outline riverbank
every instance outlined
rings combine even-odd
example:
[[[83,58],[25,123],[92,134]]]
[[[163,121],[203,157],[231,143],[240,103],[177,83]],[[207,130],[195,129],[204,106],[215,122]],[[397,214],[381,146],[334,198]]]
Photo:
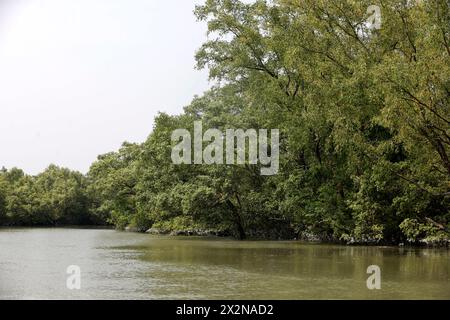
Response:
[[[434,248],[450,248],[450,240],[432,239],[428,240],[421,240],[417,242],[399,242],[377,241],[374,239],[367,239],[364,241],[359,241],[353,238],[346,241],[334,238],[325,234],[318,234],[310,232],[300,232],[295,236],[286,238],[280,237],[277,238],[261,236],[262,232],[255,232],[250,234],[245,240],[254,241],[297,241],[303,243],[351,246],[380,246],[421,248],[425,247]],[[234,237],[231,232],[225,230],[221,230],[194,228],[178,229],[172,230],[152,227],[146,230],[142,230],[129,226],[123,229],[118,229],[111,225],[54,225],[50,226],[0,226],[0,230],[5,229],[60,229],[98,230],[115,230],[130,233],[134,233],[161,236],[176,237],[190,237],[213,238],[226,238],[241,241]]]
[[[434,241],[430,240],[422,240],[416,243],[408,242],[396,242],[377,241],[374,239],[368,239],[365,241],[358,241],[353,238],[347,241],[340,240],[324,234],[316,234],[309,232],[300,232],[297,237],[287,238],[279,238],[277,239],[252,236],[247,237],[246,240],[261,241],[298,241],[306,243],[313,243],[328,244],[352,246],[397,246],[401,247],[405,246],[414,247],[425,247],[450,248],[450,240],[438,240]],[[151,228],[145,231],[146,234],[153,235],[168,236],[177,237],[175,236],[194,237],[208,237],[229,238],[233,238],[230,232],[207,229],[193,229],[171,230],[156,228]],[[144,233],[134,228],[127,227],[124,231],[131,232]]]
[[[46,225],[34,226],[19,226],[15,225],[17,226],[0,226],[0,230],[5,229],[12,229],[10,230],[17,229],[77,229],[84,230],[82,229],[89,230],[115,230],[117,229],[113,226],[108,226],[86,225],[52,225],[44,226]]]

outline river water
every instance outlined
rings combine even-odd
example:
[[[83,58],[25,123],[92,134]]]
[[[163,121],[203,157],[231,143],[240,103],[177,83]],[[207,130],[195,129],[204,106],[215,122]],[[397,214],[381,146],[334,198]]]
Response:
[[[353,247],[332,245],[308,244],[297,242],[248,241],[242,242],[226,239],[215,239],[168,237],[94,229],[0,229],[0,299],[450,299],[450,249],[426,249],[391,247]],[[366,269],[372,265],[380,266],[381,275],[381,290],[368,290],[366,282],[369,276]],[[72,265],[78,266],[80,270],[81,289],[72,291],[67,288],[67,268]]]

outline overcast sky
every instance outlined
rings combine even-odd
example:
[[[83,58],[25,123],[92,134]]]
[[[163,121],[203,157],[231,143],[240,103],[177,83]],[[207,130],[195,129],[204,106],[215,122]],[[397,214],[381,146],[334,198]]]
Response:
[[[42,171],[51,163],[86,172],[97,155],[118,149],[123,141],[143,142],[152,130],[153,119],[159,110],[175,115],[197,95],[208,89],[207,72],[195,70],[194,53],[206,38],[206,25],[197,22],[192,12],[196,3],[203,3],[198,0],[0,0],[0,165],[9,168],[17,166],[32,174]]]

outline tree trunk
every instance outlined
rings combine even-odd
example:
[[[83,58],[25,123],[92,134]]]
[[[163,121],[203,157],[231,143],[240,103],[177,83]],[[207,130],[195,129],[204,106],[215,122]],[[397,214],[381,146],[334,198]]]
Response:
[[[243,225],[241,216],[238,210],[234,204],[229,199],[226,201],[228,206],[232,212],[233,216],[233,220],[235,224],[236,230],[238,233],[239,240],[245,240],[246,238],[246,234]]]

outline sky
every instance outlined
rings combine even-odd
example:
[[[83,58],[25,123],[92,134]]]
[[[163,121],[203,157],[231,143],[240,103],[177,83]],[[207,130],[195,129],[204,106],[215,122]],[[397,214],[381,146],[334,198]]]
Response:
[[[44,170],[51,163],[86,173],[99,154],[117,150],[124,141],[143,142],[151,132],[155,115],[160,111],[172,114],[181,113],[184,106],[188,105],[194,96],[202,94],[209,87],[207,70],[195,70],[195,52],[206,39],[206,24],[197,21],[193,13],[194,6],[204,1],[197,0],[0,0],[0,167],[18,167],[30,174],[36,174]]]

